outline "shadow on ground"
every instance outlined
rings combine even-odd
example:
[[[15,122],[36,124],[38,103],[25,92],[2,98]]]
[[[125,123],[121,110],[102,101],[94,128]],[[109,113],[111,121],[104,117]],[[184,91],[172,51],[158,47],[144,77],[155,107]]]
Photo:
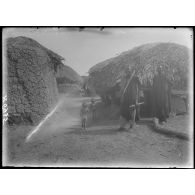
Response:
[[[109,128],[111,129],[105,129],[89,130],[82,130],[79,128],[77,129],[75,129],[67,133],[68,134],[81,135],[79,134],[88,135],[114,135],[112,134],[120,133],[117,128],[113,129]]]
[[[169,137],[176,138],[184,140],[189,141],[189,137],[188,135],[184,133],[178,132],[163,128],[156,128],[152,125],[151,124],[151,129],[156,133],[162,134]]]

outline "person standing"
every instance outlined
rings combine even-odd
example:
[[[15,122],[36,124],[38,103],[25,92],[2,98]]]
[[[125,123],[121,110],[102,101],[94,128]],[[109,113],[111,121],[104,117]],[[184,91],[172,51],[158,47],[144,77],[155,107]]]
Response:
[[[82,129],[86,130],[87,117],[89,110],[87,104],[84,102],[83,102],[80,112],[82,127]]]
[[[91,102],[91,110],[92,116],[92,120],[95,121],[96,117],[96,108],[95,101],[92,97]]]
[[[167,120],[171,111],[171,83],[169,82],[168,81],[165,76],[162,72],[162,68],[161,65],[158,69],[158,75],[155,75],[153,81],[153,89],[152,87],[153,95],[153,117],[157,118],[161,124],[162,123],[167,122]]]
[[[125,130],[125,128],[126,124],[130,123],[130,128],[132,128],[133,127],[135,123],[136,117],[137,116],[139,111],[137,106],[138,102],[139,94],[139,85],[140,87],[139,79],[135,76],[134,75],[134,71],[133,73],[129,72],[127,75],[127,80],[125,88],[122,95],[120,107],[121,120],[121,124],[120,125],[119,130]]]

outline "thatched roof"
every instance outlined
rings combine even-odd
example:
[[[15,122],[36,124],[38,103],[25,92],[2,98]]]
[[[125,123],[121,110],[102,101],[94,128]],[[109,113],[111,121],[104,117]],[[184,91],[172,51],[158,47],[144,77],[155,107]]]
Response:
[[[20,46],[24,48],[24,47],[29,48],[33,47],[40,48],[46,51],[49,57],[53,60],[57,62],[59,63],[57,64],[60,64],[62,60],[66,60],[61,56],[59,55],[47,48],[43,46],[39,43],[33,39],[32,39],[28,37],[23,36],[20,36],[16,37],[12,37],[7,39],[7,45],[12,45],[13,48],[14,46],[19,48]]]
[[[62,61],[66,60],[61,56],[47,48],[41,45],[41,44],[34,40],[30,38],[22,36],[17,36],[19,37],[9,38],[7,40],[7,44],[8,48],[11,44],[12,47],[20,48],[24,48],[29,49],[35,48],[39,55],[43,55],[41,54],[40,54],[38,49],[39,49],[40,47],[41,51],[45,51],[48,56],[52,62],[52,64],[55,66],[52,66],[56,73],[56,77],[59,78],[66,78],[64,79],[74,83],[78,83],[82,82],[82,80],[80,76],[71,68],[63,63]]]
[[[56,74],[56,78],[57,78],[62,81],[64,77],[64,81],[66,82],[67,80],[71,82],[80,84],[82,83],[82,79],[80,75],[70,67],[66,65],[62,64],[63,65],[60,65],[58,69]]]
[[[162,71],[165,75],[167,79],[176,85],[176,82],[180,86],[185,87],[188,76],[188,69],[190,62],[190,50],[186,47],[178,44],[172,43],[150,43],[152,44],[147,44],[136,47],[131,50],[122,53],[118,56],[107,60],[93,66],[89,71],[91,81],[96,89],[96,91],[104,91],[108,88],[113,86],[118,78],[123,77],[129,66],[133,70],[135,70],[140,82],[144,85],[152,84],[153,78],[157,73],[158,67],[162,66]]]

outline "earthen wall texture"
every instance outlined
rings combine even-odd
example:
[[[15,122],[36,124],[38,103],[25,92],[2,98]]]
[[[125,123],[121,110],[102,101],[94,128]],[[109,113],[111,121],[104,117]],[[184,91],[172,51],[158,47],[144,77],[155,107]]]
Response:
[[[56,81],[54,74],[54,64],[48,54],[46,50],[39,44],[35,41],[22,37],[18,37],[16,38],[9,38],[7,41],[7,63],[8,81],[7,85],[8,109],[9,116],[20,116],[23,122],[24,121],[28,120],[34,124],[39,122],[50,112],[52,108],[56,103],[58,99],[58,91]]]

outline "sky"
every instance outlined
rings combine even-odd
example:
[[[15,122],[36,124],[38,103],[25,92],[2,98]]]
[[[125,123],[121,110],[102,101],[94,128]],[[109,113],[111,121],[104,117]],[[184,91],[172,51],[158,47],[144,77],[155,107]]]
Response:
[[[104,28],[101,32],[100,28],[85,28],[79,32],[79,28],[64,28],[10,28],[4,29],[3,34],[3,38],[20,36],[24,36],[29,37],[37,41],[44,46],[60,55],[65,58],[65,64],[71,67],[81,75],[87,75],[89,69],[96,64],[110,58],[118,55],[122,52],[132,49],[132,48],[143,44],[157,42],[171,42],[180,44],[192,49],[193,45],[193,37],[193,33],[191,29],[187,28],[132,28],[128,27],[124,28]]]

